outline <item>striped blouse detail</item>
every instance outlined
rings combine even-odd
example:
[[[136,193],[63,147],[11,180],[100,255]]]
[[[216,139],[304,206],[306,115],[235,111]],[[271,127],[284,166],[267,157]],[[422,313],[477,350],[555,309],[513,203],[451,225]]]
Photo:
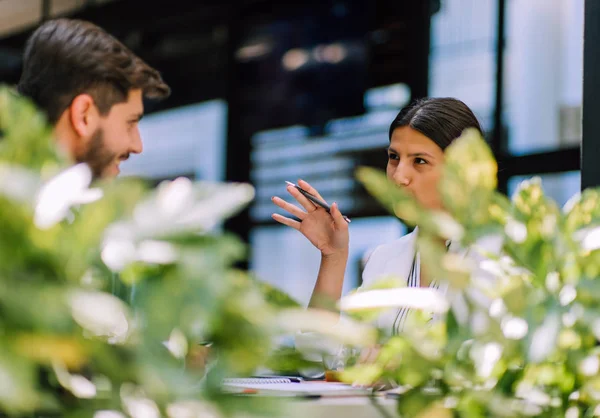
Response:
[[[407,280],[407,287],[420,287],[420,255],[416,251]],[[403,307],[398,310],[394,321],[392,333],[397,336],[404,328],[407,318],[410,313],[410,308]],[[436,280],[433,280],[428,287],[438,289],[439,285]],[[450,246],[450,242],[447,242],[446,249],[448,251]]]

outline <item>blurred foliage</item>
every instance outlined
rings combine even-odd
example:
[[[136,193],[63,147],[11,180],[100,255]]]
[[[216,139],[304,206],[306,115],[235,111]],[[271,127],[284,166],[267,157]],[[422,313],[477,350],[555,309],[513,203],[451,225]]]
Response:
[[[291,348],[274,349],[281,334],[298,329],[315,333],[312,343],[323,354],[345,342],[353,347],[381,345],[374,363],[357,363],[340,374],[344,380],[365,383],[396,381],[403,391],[397,409],[402,416],[594,416],[600,414],[600,281],[600,190],[586,190],[561,209],[544,195],[539,178],[522,183],[511,201],[495,191],[497,166],[489,149],[477,132],[468,131],[448,148],[440,189],[447,212],[429,212],[379,172],[364,168],[357,175],[380,202],[408,224],[419,225],[418,248],[431,276],[449,281],[450,310],[437,321],[426,311],[413,311],[402,334],[390,337],[387,333],[329,312],[303,311],[293,299],[234,266],[246,257],[246,246],[235,236],[218,232],[220,223],[244,207],[254,196],[250,185],[194,183],[181,178],[149,191],[141,181],[126,179],[92,184],[88,166],[71,164],[58,151],[51,130],[33,106],[7,89],[0,89],[0,217],[4,229],[0,239],[0,384],[0,411],[9,416],[222,416],[240,412],[272,413],[273,404],[263,399],[232,397],[219,390],[224,377],[250,375],[263,365],[289,371],[313,364]],[[191,366],[190,353],[208,344],[211,360],[206,367]],[[469,251],[469,258],[445,248],[442,237]],[[398,287],[390,278],[363,292]],[[364,311],[355,317],[370,321],[374,315]]]
[[[419,225],[418,248],[431,276],[448,280],[451,308],[441,321],[428,322],[432,316],[416,311],[402,335],[382,338],[382,346],[374,364],[357,364],[342,374],[344,380],[371,383],[392,379],[401,386],[398,411],[404,417],[420,416],[503,417],[537,416],[586,417],[600,414],[600,295],[600,189],[586,190],[572,199],[561,211],[553,201],[544,195],[540,180],[536,178],[523,182],[510,200],[495,191],[497,168],[491,152],[477,132],[468,130],[448,148],[440,190],[447,213],[426,211],[409,195],[389,182],[383,173],[367,168],[358,169],[358,178],[383,205],[409,224]],[[450,239],[461,248],[469,248],[469,256],[452,251],[447,252],[440,237]]]
[[[70,167],[67,159],[59,153],[50,128],[34,106],[5,87],[0,90],[0,217],[2,228],[0,239],[0,339],[0,412],[12,416],[147,416],[215,416],[234,413],[237,409],[262,411],[263,403],[247,399],[232,399],[219,391],[223,377],[248,375],[270,360],[273,339],[282,330],[275,320],[280,309],[299,306],[290,297],[233,266],[247,255],[245,246],[237,237],[216,232],[220,223],[246,205],[255,193],[250,185],[193,183],[183,178],[161,184],[156,190],[148,190],[142,182],[126,178],[92,185],[90,169],[82,164]],[[187,354],[200,344],[209,344],[213,361],[206,367],[186,367]]]

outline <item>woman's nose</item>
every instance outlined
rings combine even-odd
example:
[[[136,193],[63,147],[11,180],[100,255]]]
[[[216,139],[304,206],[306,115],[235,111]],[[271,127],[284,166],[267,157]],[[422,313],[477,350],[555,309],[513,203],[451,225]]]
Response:
[[[411,176],[408,169],[401,164],[399,164],[394,173],[394,181],[399,185],[403,186],[407,186],[409,185],[411,180]]]

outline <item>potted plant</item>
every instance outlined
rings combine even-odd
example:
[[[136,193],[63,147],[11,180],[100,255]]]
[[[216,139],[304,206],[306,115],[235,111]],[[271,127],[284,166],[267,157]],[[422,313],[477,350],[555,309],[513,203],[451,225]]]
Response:
[[[295,306],[291,299],[265,284],[259,284],[246,272],[235,268],[235,263],[245,257],[246,247],[233,235],[221,233],[214,227],[248,203],[255,193],[250,185],[195,183],[183,178],[161,184],[156,190],[148,190],[140,180],[121,179],[107,183],[91,184],[91,172],[85,164],[72,166],[60,155],[44,117],[30,103],[4,87],[0,92],[0,301],[2,339],[0,361],[0,412],[10,416],[92,416],[97,417],[214,416],[239,410],[250,411],[266,407],[263,401],[226,397],[220,389],[223,377],[248,375],[268,359],[280,306]],[[218,358],[209,369],[185,366],[191,349],[208,342]]]
[[[341,375],[343,380],[368,384],[382,380],[392,380],[399,385],[398,413],[403,417],[448,416],[474,417],[487,416],[549,416],[584,417],[600,415],[600,353],[597,342],[600,334],[600,190],[587,190],[571,199],[562,210],[552,200],[545,196],[539,178],[523,182],[510,200],[496,191],[497,165],[485,141],[474,131],[467,131],[446,150],[446,162],[440,188],[447,213],[435,213],[422,209],[412,197],[389,182],[383,173],[367,168],[358,170],[358,177],[369,191],[388,209],[409,224],[419,224],[418,251],[434,277],[445,278],[450,284],[449,298],[442,298],[426,289],[396,289],[395,304],[419,308],[412,317],[413,325],[401,335],[383,338],[376,362],[347,368]],[[373,308],[384,305],[375,290],[366,289],[341,300],[341,307],[364,317]],[[449,239],[463,247],[478,251],[477,243],[490,238],[498,243],[498,253],[480,253],[479,265],[445,249],[444,239]],[[422,292],[423,300],[407,299],[406,292]],[[431,310],[446,311],[438,321],[431,321]],[[488,303],[480,303],[483,294]]]

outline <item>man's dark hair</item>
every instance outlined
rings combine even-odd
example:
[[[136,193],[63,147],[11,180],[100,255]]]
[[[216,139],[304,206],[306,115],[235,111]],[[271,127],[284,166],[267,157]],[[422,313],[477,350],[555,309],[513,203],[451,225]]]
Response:
[[[45,111],[50,122],[54,124],[76,96],[86,94],[92,96],[101,114],[106,116],[114,104],[125,102],[131,89],[141,89],[144,97],[158,99],[166,98],[170,93],[170,88],[164,83],[159,72],[148,65],[120,42],[98,26],[85,21],[62,18],[48,21],[41,25],[29,38],[26,45],[23,60],[23,70],[18,86],[18,91],[23,95],[29,97]]]
[[[403,109],[400,112],[391,124],[389,131],[389,136],[390,140],[395,129],[402,127],[407,126],[421,133],[432,140],[443,150],[462,134],[463,131],[468,128],[474,128],[483,134],[482,129],[477,119],[469,107],[463,102],[454,98],[425,98],[416,101]]]

